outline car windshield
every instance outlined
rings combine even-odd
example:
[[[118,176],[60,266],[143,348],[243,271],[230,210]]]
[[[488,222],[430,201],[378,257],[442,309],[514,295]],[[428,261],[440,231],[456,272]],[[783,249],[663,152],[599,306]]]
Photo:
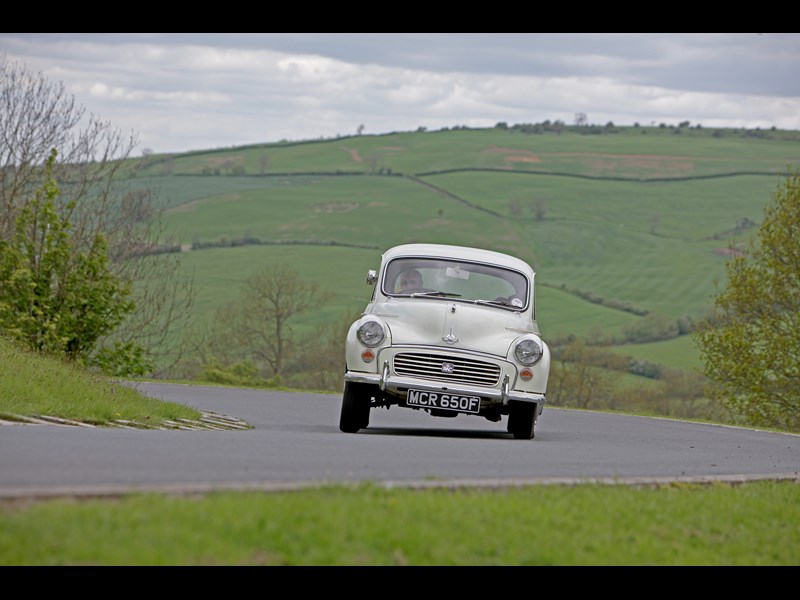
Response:
[[[470,302],[485,303],[517,309],[523,309],[527,304],[529,283],[527,277],[518,271],[488,264],[454,260],[453,259],[415,258],[395,258],[386,267],[383,279],[383,292],[388,296],[431,297],[451,298]]]

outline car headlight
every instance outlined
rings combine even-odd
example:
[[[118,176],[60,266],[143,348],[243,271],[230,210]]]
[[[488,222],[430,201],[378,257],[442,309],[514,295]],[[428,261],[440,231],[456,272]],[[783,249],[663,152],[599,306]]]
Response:
[[[518,362],[524,365],[532,365],[539,361],[543,354],[543,349],[541,344],[537,339],[527,338],[519,342],[516,346],[514,352],[515,357]]]
[[[369,320],[360,325],[357,330],[357,338],[362,344],[368,347],[375,347],[381,344],[384,340],[386,336],[383,326],[378,322],[373,320]]]

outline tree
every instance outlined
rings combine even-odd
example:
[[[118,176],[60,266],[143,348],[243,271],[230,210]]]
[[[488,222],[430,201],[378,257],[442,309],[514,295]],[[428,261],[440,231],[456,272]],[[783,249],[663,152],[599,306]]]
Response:
[[[288,264],[278,264],[267,267],[253,275],[244,283],[239,302],[229,304],[217,309],[210,337],[213,342],[211,349],[225,364],[233,364],[247,358],[268,365],[270,377],[280,377],[284,375],[290,362],[302,345],[302,339],[294,331],[293,324],[298,315],[318,309],[328,301],[332,294],[317,283],[302,280],[296,270]]]
[[[330,319],[318,328],[303,341],[305,349],[314,348],[314,351],[305,352],[302,362],[303,369],[299,376],[295,376],[295,387],[342,392],[343,374],[345,367],[345,341],[349,328],[362,315],[362,308],[357,308],[341,313],[338,317]]]
[[[726,265],[727,283],[717,294],[711,315],[699,323],[695,334],[704,363],[705,374],[717,384],[710,392],[711,396],[728,408],[737,419],[750,424],[800,430],[800,283],[800,174],[790,172],[773,193],[772,202],[765,207],[764,218],[756,236],[749,240],[744,251],[733,256]]]
[[[541,198],[536,198],[533,202],[530,208],[531,212],[534,214],[536,221],[541,221],[544,219],[547,209],[545,201]]]
[[[263,152],[259,156],[260,174],[264,176],[267,172],[270,164],[270,156],[267,152]]]
[[[584,341],[576,339],[559,348],[553,348],[554,360],[548,383],[548,401],[557,406],[570,406],[582,408],[600,408],[606,405],[611,397],[618,374],[604,367],[605,358],[602,352],[587,345]]]
[[[85,111],[66,91],[62,82],[55,83],[0,54],[0,239],[10,243],[16,235],[17,222],[44,183],[44,166],[53,148],[58,150],[57,160],[52,163],[49,173],[60,193],[52,200],[60,219],[69,222],[73,249],[90,249],[99,235],[106,243],[110,269],[118,279],[129,283],[136,310],[128,315],[122,324],[99,339],[96,348],[104,353],[103,366],[109,366],[115,349],[146,348],[146,364],[161,364],[162,371],[181,354],[180,344],[175,342],[176,333],[188,329],[193,317],[188,309],[194,302],[193,281],[182,274],[178,254],[158,253],[164,232],[160,222],[163,210],[154,191],[142,184],[134,188],[130,159],[138,141],[134,133],[127,135]],[[149,151],[144,151],[145,161],[154,159]]]
[[[60,213],[72,221],[75,236],[89,240],[113,218],[110,193],[117,175],[136,144],[135,136],[126,137],[92,115],[85,115],[85,110],[66,94],[63,84],[50,82],[41,74],[33,74],[23,66],[9,62],[0,55],[0,176],[0,237],[7,239],[13,234],[16,216],[42,184],[42,168],[53,148],[58,149],[59,161],[54,163],[50,172],[64,197],[71,201],[59,204]]]
[[[72,360],[85,360],[101,336],[113,330],[135,306],[130,300],[130,286],[110,271],[105,238],[98,233],[87,247],[76,237],[71,223],[57,212],[55,203],[60,191],[51,175],[57,154],[54,149],[45,165],[45,182],[30,201],[22,205],[15,221],[15,230],[8,240],[0,238],[0,328],[33,350],[62,355]]]

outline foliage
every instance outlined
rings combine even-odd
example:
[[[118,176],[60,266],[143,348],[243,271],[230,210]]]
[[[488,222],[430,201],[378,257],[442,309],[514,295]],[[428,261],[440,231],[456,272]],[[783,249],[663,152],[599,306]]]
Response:
[[[70,234],[76,248],[91,248],[102,242],[109,260],[107,267],[119,281],[130,282],[130,297],[136,306],[115,329],[105,331],[96,341],[96,365],[109,365],[109,358],[118,357],[113,370],[120,375],[129,364],[129,374],[136,374],[143,368],[153,370],[156,360],[163,365],[182,351],[181,345],[175,343],[175,331],[185,331],[192,320],[193,281],[180,272],[179,254],[154,254],[163,250],[159,202],[149,184],[130,191],[128,176],[137,170],[130,156],[137,143],[136,134],[126,135],[90,114],[68,94],[63,83],[49,81],[46,77],[0,55],[0,160],[0,238],[9,243],[16,235],[16,223],[45,182],[42,167],[53,148],[58,148],[58,161],[52,161],[47,174],[57,185],[60,194],[53,196],[53,208],[62,220],[71,224]],[[143,152],[143,163],[162,162]]]
[[[716,295],[713,313],[699,325],[697,335],[707,375],[719,384],[713,391],[714,396],[744,422],[800,430],[800,325],[800,173],[790,173],[773,194],[772,201],[764,210],[764,219],[755,238],[751,239],[745,250],[727,263],[727,285]]]
[[[562,347],[553,348],[553,361],[548,381],[548,403],[558,406],[565,406],[582,408],[597,407],[608,402],[613,394],[615,382],[619,377],[618,373],[610,369],[604,368],[609,355],[601,350],[589,346],[582,340],[574,339]],[[612,357],[618,361],[624,362],[623,357]]]
[[[623,347],[614,352],[604,347],[590,346],[582,339],[574,338],[556,342],[550,345],[553,361],[551,366],[547,397],[549,405],[601,410],[610,410],[706,420],[717,422],[730,422],[729,416],[721,412],[719,405],[705,398],[708,379],[700,373],[666,368],[659,364],[622,355]]]
[[[202,379],[212,383],[236,386],[241,387],[258,387],[262,388],[266,387],[271,388],[280,387],[282,383],[280,376],[276,376],[268,380],[259,377],[259,370],[255,363],[250,360],[246,360],[226,366],[221,365],[216,359],[213,359],[204,365]]]
[[[118,341],[111,345],[98,348],[89,359],[89,365],[98,367],[103,373],[117,377],[144,376],[153,371],[155,367],[148,355],[147,351],[139,344],[132,342],[124,342]]]
[[[130,285],[110,272],[106,239],[97,233],[86,248],[76,236],[72,224],[58,213],[55,201],[60,191],[51,174],[58,153],[53,149],[45,166],[46,178],[42,188],[36,191],[33,199],[21,206],[16,218],[14,235],[9,239],[0,239],[0,326],[13,337],[22,341],[33,350],[65,355],[71,359],[85,361],[100,337],[112,331],[136,306],[130,299]]]
[[[111,425],[120,420],[137,423],[141,426],[161,427],[180,419],[199,420],[201,411],[181,403],[167,402],[146,396],[130,386],[111,380],[105,375],[90,371],[74,361],[67,361],[60,357],[29,350],[19,342],[0,336],[0,362],[2,366],[0,380],[0,414],[2,418],[36,417],[47,416],[100,425]]]
[[[317,350],[305,353],[300,363],[295,365],[297,372],[288,377],[286,382],[295,387],[306,389],[341,391],[343,384],[342,376],[345,366],[345,342],[349,327],[362,315],[362,307],[358,309],[341,313],[336,317],[325,322],[314,331],[306,336],[305,346],[314,348]]]
[[[670,339],[675,337],[680,334],[677,322],[663,315],[654,313],[648,315],[637,321],[631,323],[623,327],[623,333],[625,341],[638,342],[646,342]]]

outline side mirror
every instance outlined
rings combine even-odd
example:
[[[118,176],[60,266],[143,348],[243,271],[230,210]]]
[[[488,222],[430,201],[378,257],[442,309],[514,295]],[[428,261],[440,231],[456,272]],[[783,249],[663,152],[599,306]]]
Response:
[[[374,270],[369,270],[367,276],[366,283],[370,285],[374,284],[377,280],[378,276],[376,271]]]

